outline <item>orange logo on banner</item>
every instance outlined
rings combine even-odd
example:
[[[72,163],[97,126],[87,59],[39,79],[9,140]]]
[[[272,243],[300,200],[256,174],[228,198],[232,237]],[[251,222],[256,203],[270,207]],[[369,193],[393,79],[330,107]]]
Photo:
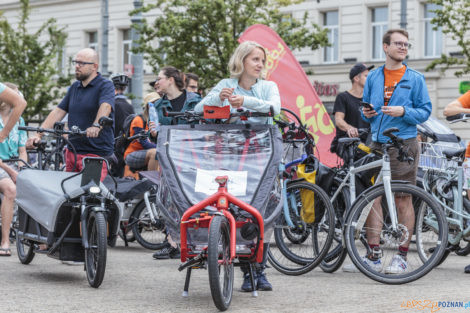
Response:
[[[291,110],[296,113],[309,128],[313,135],[319,152],[317,156],[321,162],[329,166],[335,166],[337,157],[328,150],[335,135],[335,128],[320,99],[304,71],[290,50],[276,32],[264,25],[258,24],[248,28],[239,39],[240,42],[251,40],[259,43],[267,50],[266,71],[266,79],[276,82],[280,93],[282,106]]]

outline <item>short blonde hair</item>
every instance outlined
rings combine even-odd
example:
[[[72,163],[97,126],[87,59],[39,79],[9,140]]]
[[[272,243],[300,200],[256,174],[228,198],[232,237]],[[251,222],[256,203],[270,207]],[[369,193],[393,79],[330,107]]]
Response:
[[[230,59],[228,66],[230,73],[230,78],[240,78],[240,77],[244,71],[244,67],[243,63],[245,59],[254,49],[258,48],[262,50],[266,60],[266,52],[263,46],[253,41],[245,41],[238,46],[235,50]]]

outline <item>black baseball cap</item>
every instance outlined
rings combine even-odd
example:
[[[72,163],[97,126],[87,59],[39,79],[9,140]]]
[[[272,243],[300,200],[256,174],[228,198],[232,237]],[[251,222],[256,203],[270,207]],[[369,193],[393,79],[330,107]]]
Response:
[[[151,87],[155,87],[154,86],[157,80],[152,80],[154,81],[149,82],[149,84]]]
[[[351,80],[356,76],[365,71],[368,70],[370,71],[373,67],[374,69],[374,65],[372,65],[368,67],[365,64],[361,63],[356,63],[351,69],[349,75],[350,80]]]

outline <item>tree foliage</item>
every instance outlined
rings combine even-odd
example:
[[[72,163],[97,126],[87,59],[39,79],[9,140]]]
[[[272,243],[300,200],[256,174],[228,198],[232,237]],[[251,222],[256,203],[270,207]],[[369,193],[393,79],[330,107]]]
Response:
[[[65,30],[57,27],[55,19],[51,18],[44,22],[40,28],[34,33],[29,33],[27,24],[29,19],[31,9],[28,0],[20,0],[20,10],[19,19],[17,24],[10,23],[0,12],[0,81],[8,81],[18,85],[28,104],[23,116],[26,120],[30,120],[34,117],[38,118],[47,114],[49,105],[55,105],[64,95],[63,87],[70,84],[71,76],[62,77],[58,65],[61,61],[63,48],[67,37]]]
[[[155,72],[164,65],[172,65],[186,72],[192,72],[198,74],[201,78],[203,86],[209,87],[214,85],[218,80],[230,76],[227,66],[230,56],[238,44],[237,40],[246,28],[256,23],[268,25],[276,31],[291,49],[309,47],[313,50],[328,44],[327,32],[317,25],[309,22],[307,14],[300,19],[293,18],[290,14],[282,13],[280,9],[289,5],[303,2],[300,0],[158,0],[144,6],[140,11],[147,12],[158,9],[160,13],[151,25],[144,19],[143,24],[137,28],[141,31],[140,48],[135,52],[143,52]],[[139,11],[132,11],[131,15],[135,14]]]
[[[439,9],[435,10],[435,16],[431,21],[435,30],[439,27],[442,27],[442,32],[450,36],[457,44],[461,51],[462,56],[458,57],[445,54],[442,54],[440,58],[435,60],[428,66],[426,70],[433,69],[440,65],[443,72],[452,66],[458,66],[463,68],[456,71],[455,75],[459,77],[470,72],[470,0],[430,0],[427,2],[439,5]]]

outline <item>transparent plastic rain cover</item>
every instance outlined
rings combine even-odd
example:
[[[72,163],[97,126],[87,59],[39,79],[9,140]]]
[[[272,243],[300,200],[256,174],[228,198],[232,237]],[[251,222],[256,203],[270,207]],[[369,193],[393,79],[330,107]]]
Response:
[[[265,219],[277,205],[280,197],[277,181],[278,168],[282,154],[282,139],[276,127],[271,125],[249,125],[218,124],[216,125],[192,125],[162,126],[160,130],[157,145],[157,157],[161,166],[161,186],[159,190],[159,199],[166,219],[172,219],[169,226],[171,234],[179,238],[179,230],[177,226],[183,213],[191,206],[200,202],[217,191],[218,185],[215,181],[216,176],[228,176],[229,180],[227,186],[228,192],[259,210]]]

